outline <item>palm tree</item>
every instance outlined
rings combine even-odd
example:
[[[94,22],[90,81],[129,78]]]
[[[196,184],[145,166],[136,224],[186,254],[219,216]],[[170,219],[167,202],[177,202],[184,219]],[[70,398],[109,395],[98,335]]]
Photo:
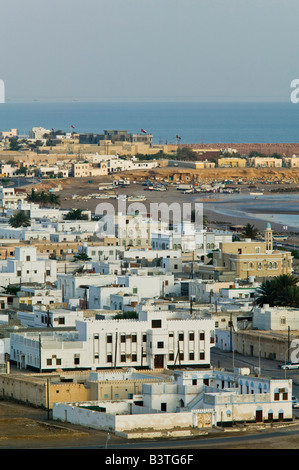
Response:
[[[244,226],[242,234],[242,236],[245,238],[255,239],[258,233],[258,229],[252,224],[248,223]]]
[[[60,205],[60,196],[52,193],[51,193],[49,195],[48,201],[50,204],[55,206]]]
[[[261,307],[265,304],[267,304],[271,307],[276,306],[299,306],[299,287],[297,286],[298,278],[291,275],[281,275],[273,278],[273,279],[264,281],[261,285],[257,290],[256,300],[256,304]]]
[[[290,285],[292,286],[287,286],[284,290],[281,296],[279,296],[279,301],[281,306],[286,306],[290,307],[297,308],[299,307],[299,287],[296,285]]]
[[[273,280],[265,280],[257,290],[256,293],[256,298],[255,303],[260,307],[267,304],[271,307],[273,307],[275,303],[277,293],[276,293],[275,289],[275,285],[273,284]]]
[[[30,226],[31,224],[31,222],[28,216],[26,216],[24,212],[20,211],[19,211],[9,219],[9,225],[13,227],[13,228],[26,227]]]
[[[74,261],[87,261],[92,259],[85,253],[83,251],[82,253],[76,254],[74,257]]]
[[[42,207],[47,203],[49,202],[49,197],[44,191],[41,191],[40,195],[39,193],[39,201]]]
[[[88,216],[87,214],[83,214],[83,211],[80,209],[73,209],[67,213],[64,217],[65,220],[88,220]]]
[[[28,194],[27,199],[30,202],[39,202],[40,198],[39,193],[38,194],[34,188],[32,188],[30,194]]]

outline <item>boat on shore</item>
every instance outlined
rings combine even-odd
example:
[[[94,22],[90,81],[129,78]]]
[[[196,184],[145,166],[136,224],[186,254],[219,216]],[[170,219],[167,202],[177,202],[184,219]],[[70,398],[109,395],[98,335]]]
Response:
[[[140,196],[136,195],[137,196],[130,196],[126,199],[130,202],[136,202],[145,201],[146,199],[146,197],[141,195]]]

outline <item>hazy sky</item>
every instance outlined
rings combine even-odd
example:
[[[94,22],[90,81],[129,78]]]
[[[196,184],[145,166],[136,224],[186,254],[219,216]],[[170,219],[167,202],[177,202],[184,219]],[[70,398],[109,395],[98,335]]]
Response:
[[[291,81],[299,76],[299,0],[0,0],[0,79],[5,80],[7,100],[18,101],[37,99],[62,100],[130,101],[165,100],[272,100],[289,99]]]

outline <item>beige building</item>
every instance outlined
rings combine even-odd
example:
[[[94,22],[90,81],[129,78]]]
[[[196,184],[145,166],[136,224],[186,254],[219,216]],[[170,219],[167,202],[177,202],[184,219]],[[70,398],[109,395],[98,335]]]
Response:
[[[295,156],[289,157],[283,157],[283,166],[289,168],[298,168],[299,166],[299,157],[294,155]]]
[[[239,242],[221,243],[219,252],[214,252],[212,266],[208,266],[206,271],[210,273],[210,278],[214,278],[217,272],[234,274],[235,279],[246,279],[253,277],[259,280],[284,274],[292,274],[292,256],[290,252],[277,250],[273,250],[273,236],[271,227],[268,223],[265,232],[265,242],[259,242],[249,239]]]
[[[76,178],[87,177],[89,176],[89,173],[90,163],[80,162],[76,163],[73,163],[72,166],[71,175]]]
[[[247,163],[245,158],[231,157],[220,157],[218,160],[218,167],[246,167]]]
[[[263,157],[251,157],[247,159],[247,163],[249,167],[255,167],[274,168],[278,168],[282,167],[283,162],[281,158]]]
[[[128,399],[130,395],[137,395],[141,394],[143,383],[156,383],[161,381],[161,376],[160,378],[151,371],[145,370],[137,373],[129,372],[124,369],[117,369],[98,372],[84,371],[73,371],[71,372],[59,370],[51,373],[28,373],[0,374],[0,399],[6,398],[29,404],[33,406],[52,409],[53,403],[64,402],[71,402],[75,401],[80,402],[95,400],[121,400]],[[170,382],[173,378],[162,370],[160,372],[163,376],[163,382]]]
[[[283,365],[288,359],[288,334],[281,332],[253,330],[241,330],[233,332],[233,339],[234,351],[239,353],[244,356],[259,357],[278,361]],[[297,331],[292,331],[290,340],[296,339],[298,342],[299,332]]]
[[[168,162],[168,166],[171,167],[191,168],[194,169],[213,168],[215,168],[215,163],[207,160],[203,161],[187,161],[173,160],[169,160]]]

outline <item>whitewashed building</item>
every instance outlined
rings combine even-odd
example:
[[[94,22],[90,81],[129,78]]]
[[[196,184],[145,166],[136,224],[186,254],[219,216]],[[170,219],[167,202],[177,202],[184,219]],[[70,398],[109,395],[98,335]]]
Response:
[[[27,199],[27,194],[25,191],[21,192],[15,190],[15,188],[11,188],[0,186],[0,207],[5,208],[3,209],[13,208],[17,208],[20,203]]]
[[[75,327],[78,320],[83,320],[84,316],[83,311],[77,310],[69,310],[61,308],[51,309],[41,308],[35,307],[32,312],[26,311],[18,311],[18,319],[21,323],[21,325],[25,325],[31,328],[47,328],[52,327],[56,328],[63,327]]]
[[[38,332],[24,332],[11,334],[11,349],[10,360],[18,364],[23,368],[28,367],[41,370],[52,370],[57,368],[68,369],[80,368],[101,369],[115,367],[138,367],[151,369],[173,367],[177,365],[209,367],[210,363],[210,349],[214,344],[214,321],[208,319],[186,320],[172,318],[168,319],[163,312],[144,312],[139,313],[139,320],[95,320],[90,318],[76,322],[77,332],[71,333],[50,332],[47,328],[44,333]]]
[[[111,432],[127,438],[164,437],[174,437],[190,435],[195,435],[199,432],[217,426],[226,427],[238,423],[253,423],[255,426],[259,424],[292,421],[292,379],[272,379],[256,377],[243,370],[236,370],[232,373],[224,371],[211,370],[203,371],[175,371],[173,383],[166,382],[160,383],[143,384],[141,394],[126,400],[103,401],[68,403],[53,403],[53,419],[64,422],[68,422]]]
[[[264,305],[262,308],[256,307],[253,310],[253,320],[252,327],[259,330],[264,330],[287,331],[289,327],[292,330],[299,330],[299,308],[283,307],[271,307],[268,305]]]
[[[28,283],[42,283],[47,282],[54,283],[57,279],[57,265],[55,260],[37,258],[36,247],[32,246],[23,246],[21,247],[15,247],[15,257],[0,261],[0,285]]]

